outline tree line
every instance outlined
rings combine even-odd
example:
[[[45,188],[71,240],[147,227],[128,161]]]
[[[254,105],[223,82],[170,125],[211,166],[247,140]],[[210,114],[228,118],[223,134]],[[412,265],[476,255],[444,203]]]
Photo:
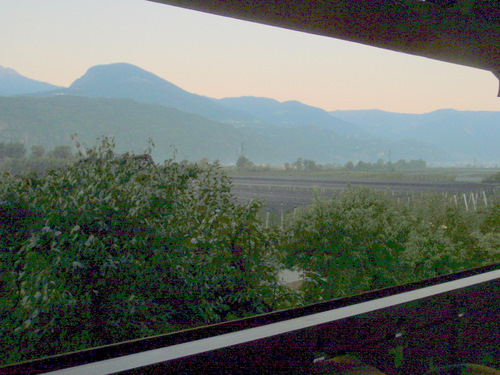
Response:
[[[421,159],[408,161],[401,159],[395,162],[385,162],[380,158],[376,163],[361,161],[354,162],[350,160],[343,165],[339,164],[322,164],[310,159],[304,159],[300,157],[295,161],[283,163],[285,171],[311,172],[340,170],[351,171],[392,171],[415,170],[425,169],[427,166],[427,162]],[[250,172],[267,171],[271,170],[271,165],[257,165],[244,155],[240,155],[236,163],[237,170]]]
[[[27,157],[27,150],[24,144],[20,142],[11,142],[7,143],[3,142],[0,145],[0,172],[8,172],[15,175],[26,173],[33,173],[44,174],[49,170],[63,167],[68,165],[76,160],[76,156],[73,155],[71,147],[67,145],[61,145],[55,146],[51,151],[46,151],[44,147],[40,145],[35,145],[31,146],[30,155]]]
[[[362,160],[356,162],[350,161],[346,162],[344,165],[338,164],[325,164],[317,163],[316,161],[308,159],[298,158],[297,160],[291,163],[288,162],[284,164],[285,170],[293,170],[310,172],[326,170],[367,171],[375,170],[382,171],[386,170],[389,171],[393,171],[423,169],[427,167],[426,161],[421,159],[408,161],[401,159],[396,162],[384,162],[383,159],[379,159],[376,163],[361,161]]]

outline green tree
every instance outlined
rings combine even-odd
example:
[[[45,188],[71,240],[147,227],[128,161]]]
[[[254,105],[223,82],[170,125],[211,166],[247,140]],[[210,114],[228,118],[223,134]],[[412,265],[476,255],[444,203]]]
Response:
[[[392,166],[394,169],[395,170],[402,170],[407,169],[407,164],[406,160],[402,159],[401,159],[396,162],[392,164]]]
[[[34,158],[42,158],[45,154],[45,149],[40,145],[33,145],[31,148],[31,157]]]
[[[9,202],[12,219],[4,229],[12,234],[0,238],[2,287],[0,303],[6,309],[1,313],[0,354],[3,363],[133,339],[270,311],[281,306],[285,293],[277,284],[277,255],[272,233],[261,227],[257,214],[261,205],[254,201],[239,206],[230,191],[230,181],[218,165],[203,166],[170,160],[161,165],[153,163],[150,157],[129,155],[114,156],[112,140],[103,139],[99,145],[87,151],[88,158],[67,168],[51,171],[40,177],[16,177],[5,175],[0,184],[0,202]]]
[[[500,227],[498,223],[500,200],[493,199],[488,206],[476,211],[467,211],[439,195],[426,196],[410,205],[400,205],[387,194],[362,187],[351,187],[334,200],[315,199],[312,205],[298,211],[288,224],[286,238],[282,243],[284,250],[288,255],[287,267],[304,270],[306,277],[303,289],[305,299],[310,302],[350,295],[373,289],[415,281],[496,262],[500,259]]]
[[[25,155],[26,151],[25,145],[19,142],[12,142],[10,143],[1,143],[0,146],[0,160],[4,158],[18,159],[22,159]]]
[[[345,167],[344,165],[345,170],[350,171],[354,170],[354,165],[352,161],[348,161],[345,165]]]
[[[302,171],[304,167],[303,159],[300,156],[296,161],[292,163],[292,167],[293,165],[297,171]]]
[[[50,155],[55,158],[62,159],[68,159],[72,157],[72,154],[71,147],[66,145],[58,145],[60,146],[56,146],[51,152]]]
[[[243,155],[241,155],[238,159],[236,163],[238,170],[247,170],[254,166],[254,163],[246,157]]]
[[[426,166],[426,161],[422,160],[423,159],[419,159],[417,160],[413,160],[409,161],[407,167],[410,169],[425,169],[427,165]]]
[[[367,163],[362,161],[358,161],[356,164],[355,168],[356,170],[360,170],[365,171],[371,169],[371,163]]]
[[[292,234],[285,246],[292,263],[298,263],[298,267],[304,270],[307,277],[304,289],[306,299],[312,302],[322,298],[329,299],[353,294],[379,287],[397,284],[399,272],[396,259],[403,250],[403,244],[406,222],[388,197],[381,193],[363,187],[350,187],[347,191],[342,193],[338,199],[326,200],[316,199],[310,207],[298,212],[289,229]]]
[[[320,167],[314,160],[310,160],[306,159],[303,162],[304,170],[310,172],[318,171],[320,168]]]

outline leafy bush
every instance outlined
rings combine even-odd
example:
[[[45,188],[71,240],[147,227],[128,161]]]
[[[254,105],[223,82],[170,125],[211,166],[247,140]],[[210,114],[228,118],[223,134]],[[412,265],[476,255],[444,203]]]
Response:
[[[500,261],[500,227],[498,221],[500,210],[498,202],[494,201],[487,207],[477,211],[468,212],[436,195],[425,197],[411,206],[400,205],[384,193],[361,187],[351,187],[346,191],[342,192],[338,199],[325,200],[315,199],[312,205],[299,211],[289,224],[288,233],[282,244],[284,250],[288,255],[287,265],[291,268],[298,268],[304,271],[305,277],[303,290],[306,301],[313,302],[355,294],[370,290],[419,280]]]
[[[147,156],[124,155],[117,158],[113,153],[113,142],[104,138],[99,146],[88,150],[88,158],[67,168],[52,171],[41,177],[15,177],[4,174],[0,188],[2,216],[2,236],[0,305],[6,307],[0,317],[2,328],[0,350],[3,355],[2,362],[10,362],[132,339],[264,312],[280,307],[283,293],[276,283],[276,251],[270,234],[260,227],[257,215],[260,205],[254,202],[239,206],[230,192],[230,181],[217,164],[201,168],[197,165],[169,160],[158,166]]]
[[[310,207],[298,212],[290,227],[290,235],[284,246],[289,255],[289,266],[297,265],[305,271],[306,279],[304,290],[307,301],[314,301],[345,296],[384,286],[393,285],[399,281],[397,259],[404,248],[403,244],[408,230],[406,222],[389,198],[382,194],[368,188],[350,187],[347,191],[343,192],[338,199],[324,200],[316,199]]]
[[[385,193],[362,187],[351,187],[332,200],[316,198],[310,206],[300,209],[284,228],[264,229],[258,218],[260,203],[252,201],[240,206],[230,191],[231,183],[218,164],[178,162],[171,159],[157,166],[148,155],[115,155],[113,141],[105,138],[79,162],[41,174],[16,176],[4,174],[0,183],[0,286],[0,361],[6,363],[117,342],[271,311],[277,309],[350,295],[500,261],[500,199],[491,198],[488,206],[469,212],[437,195],[425,196],[409,205],[400,204]],[[299,295],[278,285],[277,269],[280,264],[305,272],[304,283]]]

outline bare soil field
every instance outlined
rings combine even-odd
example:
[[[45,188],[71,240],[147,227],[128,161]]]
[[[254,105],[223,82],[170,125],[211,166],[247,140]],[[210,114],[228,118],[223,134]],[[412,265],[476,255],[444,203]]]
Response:
[[[298,206],[308,205],[316,194],[321,197],[330,198],[350,185],[361,185],[392,194],[396,198],[406,198],[413,197],[427,193],[440,193],[444,195],[455,195],[460,196],[464,194],[484,192],[488,195],[500,193],[499,186],[485,184],[474,182],[449,182],[407,181],[344,179],[328,179],[285,176],[232,176],[233,186],[232,191],[236,196],[239,203],[243,203],[251,199],[257,198],[264,201],[268,210],[274,211],[291,210]]]

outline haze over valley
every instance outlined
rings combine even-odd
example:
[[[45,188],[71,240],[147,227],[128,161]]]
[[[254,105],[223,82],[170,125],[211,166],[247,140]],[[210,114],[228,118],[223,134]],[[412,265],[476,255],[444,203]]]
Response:
[[[71,134],[77,134],[79,140],[92,146],[98,136],[115,136],[118,151],[143,152],[150,137],[156,143],[152,154],[158,162],[171,157],[175,152],[178,159],[198,160],[204,158],[219,160],[224,164],[234,164],[244,148],[245,156],[259,164],[283,165],[300,157],[330,164],[361,160],[374,162],[378,160],[419,159],[438,165],[476,164],[493,165],[500,161],[499,136],[500,112],[440,110],[424,114],[403,114],[372,110],[330,112],[295,101],[280,102],[271,98],[247,97],[215,99],[191,93],[156,75],[131,64],[118,63],[94,66],[66,88],[32,80],[19,74],[12,69],[0,67],[0,138],[2,142],[23,142],[26,146],[41,145],[47,149],[63,144],[71,144]]]

